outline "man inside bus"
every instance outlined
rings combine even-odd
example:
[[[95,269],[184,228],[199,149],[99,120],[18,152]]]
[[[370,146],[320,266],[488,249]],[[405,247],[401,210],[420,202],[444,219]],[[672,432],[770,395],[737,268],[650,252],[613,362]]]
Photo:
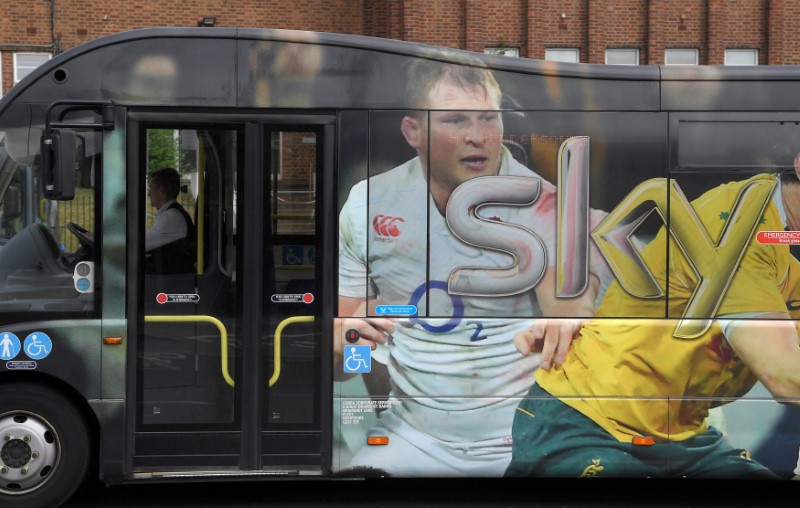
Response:
[[[663,319],[666,307],[672,316],[681,316],[695,295],[703,291],[696,271],[673,237],[668,240],[665,226],[640,255],[662,288],[669,284],[669,297],[645,299],[635,297],[614,281],[596,312],[596,317],[635,316],[651,319],[597,319],[585,323],[561,368],[536,372],[536,382],[515,415],[513,430],[513,459],[506,476],[776,478],[775,473],[753,459],[748,451],[732,446],[718,429],[708,425],[705,418],[710,408],[741,398],[759,381],[776,398],[794,406],[800,404],[800,352],[797,324],[800,312],[792,302],[800,301],[800,262],[790,254],[790,246],[759,241],[759,232],[800,231],[800,158],[796,158],[794,173],[777,175],[764,174],[712,188],[690,204],[712,240],[737,227],[751,228],[738,212],[749,205],[757,223],[731,276],[726,290],[709,328],[692,334],[691,338],[675,337],[678,319]],[[534,337],[525,331],[514,338],[521,352],[527,352]],[[743,196],[758,187],[764,198],[745,205]]]
[[[501,476],[510,459],[510,431],[515,405],[533,381],[530,372],[539,366],[546,369],[563,362],[578,321],[537,319],[533,326],[539,339],[533,349],[541,355],[521,356],[513,347],[514,332],[529,327],[534,316],[591,317],[602,281],[592,273],[589,289],[578,298],[555,299],[555,187],[513,159],[503,144],[503,122],[499,111],[502,93],[492,73],[478,62],[456,65],[421,59],[411,66],[408,76],[407,103],[418,110],[403,117],[400,128],[405,139],[419,154],[416,158],[354,186],[340,214],[339,316],[363,316],[336,320],[333,368],[340,381],[347,378],[342,367],[343,350],[348,344],[369,345],[373,350],[372,372],[362,377],[370,389],[388,370],[392,395],[369,434],[389,437],[388,446],[361,447],[350,462],[352,468],[374,467],[392,476]],[[484,250],[470,246],[453,237],[443,217],[450,194],[461,184],[477,176],[512,175],[541,180],[540,198],[530,207],[500,207],[498,221],[525,225],[543,239],[549,265],[534,290],[510,297],[450,297],[445,282],[452,268],[502,262]],[[401,320],[375,315],[376,304],[414,304],[425,318]],[[395,220],[382,231],[378,214]],[[357,331],[358,340],[345,343],[345,331]],[[390,389],[383,388],[379,390],[384,400]]]
[[[159,274],[172,274],[191,273],[195,270],[196,250],[196,234],[192,220],[187,212],[176,200],[180,191],[180,175],[175,169],[167,167],[154,172],[149,175],[148,193],[151,206],[157,209],[153,226],[145,232],[146,273]]]

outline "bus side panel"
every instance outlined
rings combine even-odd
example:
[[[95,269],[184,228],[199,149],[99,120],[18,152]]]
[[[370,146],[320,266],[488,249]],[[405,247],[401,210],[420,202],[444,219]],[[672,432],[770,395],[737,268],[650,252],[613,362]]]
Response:
[[[388,295],[401,295],[388,304],[413,307],[413,317],[399,316],[388,346],[369,353],[372,370],[335,384],[335,437],[333,469],[340,474],[410,476],[502,476],[511,455],[511,426],[516,407],[531,386],[537,358],[523,358],[512,345],[513,332],[524,329],[539,310],[511,297],[499,295],[470,296],[448,293],[447,274],[454,270],[477,266],[504,267],[483,242],[467,259],[459,252],[452,253],[439,232],[440,214],[427,200],[427,182],[417,185],[406,181],[414,169],[414,154],[399,131],[407,111],[378,110],[342,114],[340,154],[340,293],[355,297],[358,285],[352,281],[353,258],[363,254],[369,260],[371,281],[362,283],[364,297],[383,304]],[[534,203],[516,207],[509,203],[483,208],[478,214],[490,220],[486,235],[510,234],[499,225],[518,223],[551,244],[556,226],[555,199],[574,200],[574,190],[558,183],[570,164],[563,147],[570,147],[574,160],[584,160],[590,187],[587,198],[592,209],[591,228],[642,182],[665,179],[667,160],[667,116],[661,113],[508,111],[503,114],[503,146],[521,178],[542,182]],[[601,254],[587,245],[587,270],[604,272],[604,291],[612,280]],[[659,230],[656,214],[638,230],[643,245]],[[393,383],[375,392],[380,371],[388,372]],[[546,216],[542,204],[553,199],[551,215]],[[636,309],[627,309],[616,317],[636,316]],[[418,256],[407,241],[423,246]],[[545,255],[557,257],[556,247],[548,247]],[[340,365],[338,374],[347,374],[348,365]],[[666,307],[662,304],[659,317],[665,317]],[[404,299],[402,285],[410,285]],[[525,210],[537,210],[537,214],[525,215]],[[666,186],[659,196],[666,201]],[[503,202],[502,193],[492,197]],[[601,386],[595,395],[604,396]]]

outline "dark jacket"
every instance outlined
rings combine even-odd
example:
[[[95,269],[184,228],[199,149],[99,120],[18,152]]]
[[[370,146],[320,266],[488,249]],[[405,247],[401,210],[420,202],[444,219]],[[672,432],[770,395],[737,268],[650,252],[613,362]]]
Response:
[[[145,269],[147,274],[174,274],[193,273],[196,269],[196,233],[194,225],[190,216],[178,202],[174,202],[167,208],[178,210],[184,218],[186,225],[187,235],[183,238],[152,250],[146,261]]]

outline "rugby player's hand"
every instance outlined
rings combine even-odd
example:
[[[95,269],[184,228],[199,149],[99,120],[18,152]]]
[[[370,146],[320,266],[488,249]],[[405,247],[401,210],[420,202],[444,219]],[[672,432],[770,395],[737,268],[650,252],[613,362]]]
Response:
[[[558,366],[562,365],[571,346],[572,341],[586,319],[552,319],[542,318],[534,320],[531,326],[515,335],[514,342],[517,349],[524,356],[534,353],[541,353],[541,360],[540,367],[548,371],[553,365]]]

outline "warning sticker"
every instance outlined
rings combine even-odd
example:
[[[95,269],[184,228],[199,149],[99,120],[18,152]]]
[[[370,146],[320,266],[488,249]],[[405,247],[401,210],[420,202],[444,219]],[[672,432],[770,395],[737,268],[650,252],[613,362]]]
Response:
[[[200,298],[199,294],[172,294],[160,293],[156,295],[156,299],[159,304],[174,303],[195,303],[199,302]]]
[[[757,241],[762,244],[794,245],[800,245],[800,231],[762,231],[757,234]]]
[[[6,363],[6,368],[10,370],[32,370],[37,368],[37,363],[34,361],[10,361]]]
[[[314,295],[310,293],[306,293],[302,294],[273,294],[271,297],[271,301],[274,303],[304,303],[309,304],[314,301]]]

